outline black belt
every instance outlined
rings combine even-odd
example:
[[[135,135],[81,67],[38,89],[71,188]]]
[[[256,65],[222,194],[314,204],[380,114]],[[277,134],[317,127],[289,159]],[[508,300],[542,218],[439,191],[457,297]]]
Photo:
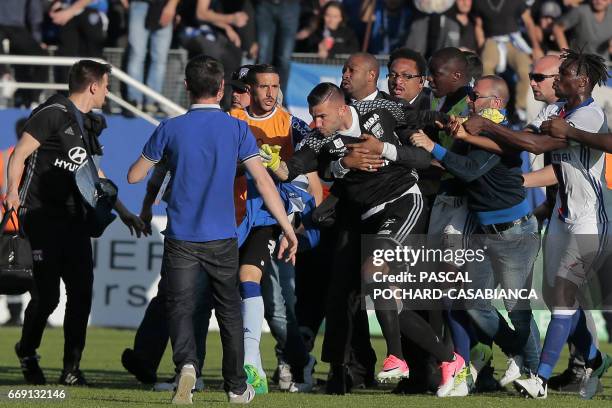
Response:
[[[485,225],[481,225],[482,231],[487,234],[495,234],[503,232],[512,228],[513,227],[529,220],[532,214],[530,213],[516,220],[509,222],[495,224]]]

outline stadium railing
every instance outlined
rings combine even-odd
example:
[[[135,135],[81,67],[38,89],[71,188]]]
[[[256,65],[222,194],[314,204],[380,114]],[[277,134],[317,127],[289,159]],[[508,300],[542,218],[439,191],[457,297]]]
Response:
[[[131,77],[126,73],[115,65],[111,63],[112,68],[111,79],[122,84],[132,86],[144,94],[159,105],[163,110],[171,116],[178,115],[184,113],[186,109],[165,96],[155,91]],[[0,55],[0,64],[17,65],[42,65],[52,67],[62,66],[67,67],[82,59],[77,57],[33,56]],[[0,82],[0,87],[8,86],[18,89],[67,90],[67,84],[57,84],[52,81],[48,83]],[[125,101],[120,95],[113,92],[109,92],[108,99],[123,108],[132,112],[137,116],[142,118],[155,125],[159,123],[157,119]],[[94,59],[99,62],[106,63],[110,63],[104,60]]]

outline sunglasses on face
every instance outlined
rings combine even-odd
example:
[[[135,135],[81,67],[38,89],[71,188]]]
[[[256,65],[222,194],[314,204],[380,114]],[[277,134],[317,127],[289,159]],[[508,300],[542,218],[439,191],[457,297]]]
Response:
[[[557,74],[550,74],[550,75],[538,73],[529,73],[529,79],[536,82],[541,82],[548,78],[553,78],[557,76]]]
[[[498,98],[498,96],[492,95],[486,96],[480,95],[472,91],[468,93],[468,97],[470,101],[474,102],[478,100],[478,99],[493,98]]]

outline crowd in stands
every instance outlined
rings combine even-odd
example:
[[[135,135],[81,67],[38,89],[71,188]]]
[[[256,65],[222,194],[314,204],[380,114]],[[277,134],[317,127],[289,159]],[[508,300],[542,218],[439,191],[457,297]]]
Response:
[[[568,47],[599,55],[609,62],[612,49],[612,14],[609,0],[347,0],[340,1],[313,0],[3,0],[0,4],[0,52],[24,55],[45,55],[49,45],[57,45],[56,56],[101,57],[105,46],[127,48],[126,67],[128,74],[161,93],[169,48],[184,48],[190,57],[204,53],[222,61],[226,71],[226,82],[243,62],[271,63],[279,68],[282,80],[281,89],[286,90],[291,55],[295,52],[316,54],[321,59],[362,51],[383,56],[400,47],[409,47],[428,58],[436,49],[451,46],[478,53],[484,62],[484,74],[504,73],[508,66],[516,76],[516,104],[518,116],[523,119],[529,82],[528,75],[532,60]],[[136,106],[150,113],[157,113],[160,108],[134,89],[128,88],[126,98]],[[45,69],[33,67],[19,70],[14,79],[26,82],[45,82],[48,78]],[[39,91],[21,90],[14,96],[15,106],[28,106],[38,104]],[[55,82],[65,82],[66,69],[56,72]],[[0,75],[7,80],[9,75],[7,67],[0,67]]]

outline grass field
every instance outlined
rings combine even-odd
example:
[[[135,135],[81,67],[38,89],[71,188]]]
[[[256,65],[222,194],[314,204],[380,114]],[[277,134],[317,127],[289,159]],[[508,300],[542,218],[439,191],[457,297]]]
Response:
[[[169,405],[171,393],[153,392],[139,383],[123,369],[120,360],[121,350],[132,345],[134,331],[92,328],[88,332],[87,346],[81,366],[92,387],[87,388],[66,388],[67,398],[62,401],[25,401],[8,400],[6,396],[9,390],[35,388],[22,386],[23,379],[12,348],[20,335],[19,329],[0,327],[0,407],[54,407],[63,406],[86,407],[139,407]],[[363,407],[391,407],[394,403],[401,407],[452,407],[456,408],[493,407],[608,407],[612,407],[612,373],[608,373],[604,380],[604,392],[591,401],[582,401],[575,395],[549,393],[549,398],[544,401],[524,400],[513,391],[484,395],[473,395],[465,398],[439,399],[432,396],[397,396],[390,393],[390,386],[382,386],[373,391],[361,391],[345,396],[328,396],[321,393],[299,395],[283,393],[274,390],[268,395],[256,397],[250,406],[257,407],[319,407],[323,408],[344,407],[358,408]],[[205,371],[205,392],[194,395],[194,405],[218,406],[226,403],[226,397],[222,391],[220,373],[221,357],[219,337],[217,333],[211,333],[208,343],[208,350]],[[42,357],[41,365],[50,384],[46,389],[59,389],[54,383],[60,374],[63,344],[63,333],[61,329],[47,329],[39,353]],[[276,364],[273,352],[273,340],[270,335],[264,335],[262,342],[264,364],[271,374]],[[167,352],[160,368],[161,378],[169,377],[174,373],[169,352]],[[498,376],[505,364],[505,358],[496,350],[495,362]],[[385,346],[382,339],[375,338],[372,342],[381,360]],[[319,363],[316,368],[318,378],[325,378],[328,368],[327,364]],[[603,349],[612,354],[612,347],[606,343]],[[564,353],[558,368],[565,364],[567,357]],[[320,355],[320,338],[318,338],[316,356]]]

